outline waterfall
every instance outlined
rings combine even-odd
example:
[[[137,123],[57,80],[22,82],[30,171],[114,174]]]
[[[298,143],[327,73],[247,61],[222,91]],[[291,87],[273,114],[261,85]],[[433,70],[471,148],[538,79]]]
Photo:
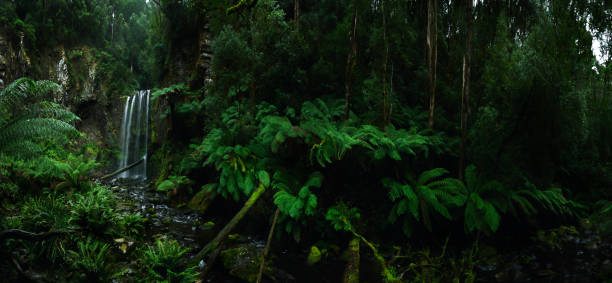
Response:
[[[118,168],[123,168],[143,158],[144,162],[135,167],[120,174],[118,178],[147,179],[147,170],[149,127],[149,108],[150,90],[142,90],[137,92],[132,96],[126,98],[120,136],[120,154]]]

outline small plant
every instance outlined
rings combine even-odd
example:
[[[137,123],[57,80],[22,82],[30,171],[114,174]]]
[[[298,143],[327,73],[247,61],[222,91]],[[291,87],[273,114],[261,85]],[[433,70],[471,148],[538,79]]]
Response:
[[[107,282],[111,274],[109,266],[105,260],[109,250],[109,245],[100,242],[88,237],[86,241],[81,241],[77,243],[78,251],[67,250],[68,256],[67,260],[80,276],[79,280],[88,281]]]
[[[145,249],[140,260],[142,264],[145,268],[144,281],[149,282],[193,282],[197,281],[197,266],[182,267],[180,263],[181,257],[190,249],[186,248],[182,248],[178,242],[174,241],[165,241],[157,240],[156,244],[156,248],[149,247]]]
[[[65,230],[69,228],[70,212],[67,206],[65,205],[66,199],[60,195],[50,194],[48,195],[30,198],[25,201],[22,207],[22,212],[21,212],[24,229],[34,232],[47,232],[53,230]]]
[[[165,180],[158,185],[157,190],[159,191],[163,191],[167,192],[171,191],[175,194],[177,194],[179,190],[180,189],[188,186],[193,183],[190,179],[185,176],[180,176],[170,175],[167,180]]]
[[[118,224],[121,234],[129,237],[133,237],[139,234],[144,228],[143,223],[144,225],[145,219],[141,215],[137,214],[125,214],[127,215],[120,216],[118,220]]]
[[[57,167],[62,171],[62,175],[64,180],[55,186],[55,189],[60,190],[69,188],[73,188],[82,189],[87,188],[88,183],[85,178],[93,169],[99,165],[94,159],[84,160],[69,153],[67,160],[64,162],[56,161]]]
[[[89,231],[97,233],[107,233],[113,219],[114,205],[114,197],[108,189],[100,186],[97,186],[82,194],[77,194],[75,200],[70,202],[72,208],[71,215],[72,213],[71,221]]]
[[[55,231],[65,231],[71,228],[69,223],[70,217],[70,212],[66,205],[63,197],[52,194],[48,195],[32,198],[26,200],[23,205],[21,214],[23,227],[22,228],[28,231],[37,233]],[[33,243],[28,245],[32,256],[36,258],[44,255],[48,259],[53,263],[65,253],[62,243],[62,237],[56,236],[42,241]]]

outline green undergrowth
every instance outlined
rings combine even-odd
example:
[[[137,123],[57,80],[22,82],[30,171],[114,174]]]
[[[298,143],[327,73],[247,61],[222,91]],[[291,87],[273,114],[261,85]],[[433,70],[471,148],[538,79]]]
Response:
[[[93,181],[94,171],[99,170],[100,164],[96,160],[98,150],[94,145],[81,142],[83,137],[73,126],[61,119],[74,120],[76,116],[56,105],[46,104],[42,100],[15,112],[2,112],[0,116],[0,127],[3,131],[0,140],[0,194],[1,198],[0,215],[0,231],[21,231],[16,237],[11,234],[2,240],[0,266],[7,281],[18,281],[24,278],[13,265],[25,266],[45,278],[56,278],[61,281],[78,282],[83,281],[98,282],[139,280],[146,277],[148,282],[192,282],[196,274],[194,266],[177,265],[187,249],[172,241],[148,244],[142,233],[148,221],[139,214],[119,213],[117,195],[106,186]],[[27,79],[21,79],[0,92],[0,108],[5,108],[19,100],[34,101],[47,91],[59,91],[56,84],[49,82],[37,82]],[[31,240],[19,235],[31,233],[43,238]],[[40,124],[34,123],[32,119],[44,122]],[[169,269],[160,271],[160,265]]]

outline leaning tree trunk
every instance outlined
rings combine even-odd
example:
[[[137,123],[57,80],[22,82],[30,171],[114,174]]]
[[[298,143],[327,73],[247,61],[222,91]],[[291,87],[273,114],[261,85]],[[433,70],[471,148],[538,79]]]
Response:
[[[463,83],[462,90],[461,113],[461,145],[460,154],[459,177],[462,181],[464,179],[465,167],[467,135],[467,123],[469,111],[469,97],[470,79],[471,57],[471,46],[472,30],[473,4],[471,0],[468,0],[466,11],[466,48],[463,63]]]
[[[349,32],[350,44],[349,52],[348,52],[345,76],[345,120],[348,120],[350,112],[350,99],[352,95],[353,87],[353,75],[356,64],[357,46],[357,42],[356,35],[358,15],[357,0],[353,0],[352,2],[354,9],[354,11],[351,31]]]
[[[429,118],[428,127],[433,129],[434,122],[435,100],[436,77],[437,65],[437,0],[428,0],[428,6],[427,10],[428,14],[427,19],[427,63],[429,75],[429,92],[430,96],[429,111]]]

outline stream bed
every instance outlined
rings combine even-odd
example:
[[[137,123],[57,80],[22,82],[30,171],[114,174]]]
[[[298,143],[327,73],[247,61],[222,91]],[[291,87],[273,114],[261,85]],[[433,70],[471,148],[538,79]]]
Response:
[[[487,255],[482,256],[475,267],[476,282],[612,282],[612,244],[609,240],[603,239],[590,229],[570,226],[561,226],[557,228],[538,231],[525,246],[512,250],[497,250],[491,247],[481,248],[480,252]],[[188,256],[193,255],[212,239],[235,212],[229,212],[225,219],[207,218],[188,208],[171,206],[166,194],[153,190],[151,181],[116,180],[107,184],[118,197],[117,209],[120,214],[132,213],[138,214],[147,219],[143,234],[144,241],[152,245],[156,239],[173,239],[179,242],[182,246],[190,248]],[[345,263],[337,258],[330,258],[314,266],[304,264],[307,251],[286,249],[273,245],[270,261],[274,262],[274,276],[264,276],[263,282],[340,282]],[[223,260],[219,256],[213,269],[208,273],[204,282],[236,283],[245,281],[235,276],[230,275],[231,271],[224,268]],[[226,248],[247,247],[244,251],[252,248],[258,251],[263,250],[265,243],[264,239],[241,235],[226,243]],[[364,250],[362,254],[362,282],[377,282],[378,274],[375,262],[368,260],[369,252]],[[201,260],[200,268],[206,264]],[[247,256],[247,260],[253,260]]]

